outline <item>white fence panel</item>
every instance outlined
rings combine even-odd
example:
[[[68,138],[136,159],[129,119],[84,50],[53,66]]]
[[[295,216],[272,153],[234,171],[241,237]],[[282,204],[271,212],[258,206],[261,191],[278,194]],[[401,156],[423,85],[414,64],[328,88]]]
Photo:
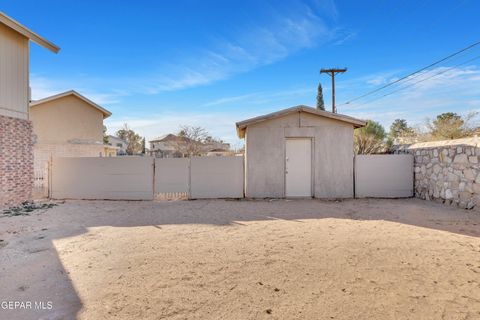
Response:
[[[191,160],[190,197],[194,199],[207,198],[243,198],[244,194],[244,170],[243,157],[233,157],[222,156],[220,157],[193,157]]]
[[[394,154],[390,155],[357,155],[355,158],[355,194],[357,198],[373,197],[384,198],[401,198],[413,196],[413,181],[414,177],[413,168],[413,156],[410,154]]]
[[[162,158],[158,159],[155,159],[155,193],[189,193],[189,170],[190,162],[188,158]]]
[[[54,158],[51,167],[51,197],[54,199],[96,199],[119,200],[153,200],[153,171],[154,159],[150,157],[110,157],[108,158]]]

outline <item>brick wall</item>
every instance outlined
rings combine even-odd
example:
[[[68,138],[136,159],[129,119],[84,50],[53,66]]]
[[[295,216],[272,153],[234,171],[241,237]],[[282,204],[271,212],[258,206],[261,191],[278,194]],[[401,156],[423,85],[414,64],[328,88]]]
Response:
[[[33,184],[33,139],[32,126],[31,121],[2,116],[0,114],[0,206],[16,205],[24,201],[31,200]]]

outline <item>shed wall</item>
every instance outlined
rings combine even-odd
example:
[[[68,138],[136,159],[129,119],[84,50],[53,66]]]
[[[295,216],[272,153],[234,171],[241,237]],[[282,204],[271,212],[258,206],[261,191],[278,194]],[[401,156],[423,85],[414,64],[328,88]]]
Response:
[[[258,198],[277,198],[285,196],[285,139],[296,137],[313,138],[313,175],[314,197],[319,198],[353,198],[353,126],[347,123],[303,113],[294,113],[275,119],[248,126],[246,132],[246,170],[245,181],[247,197]]]

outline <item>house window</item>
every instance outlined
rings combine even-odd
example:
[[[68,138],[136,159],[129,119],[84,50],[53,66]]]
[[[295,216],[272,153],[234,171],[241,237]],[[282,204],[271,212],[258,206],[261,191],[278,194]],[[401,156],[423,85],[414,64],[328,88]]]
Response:
[[[122,143],[117,143],[116,146],[122,148]]]

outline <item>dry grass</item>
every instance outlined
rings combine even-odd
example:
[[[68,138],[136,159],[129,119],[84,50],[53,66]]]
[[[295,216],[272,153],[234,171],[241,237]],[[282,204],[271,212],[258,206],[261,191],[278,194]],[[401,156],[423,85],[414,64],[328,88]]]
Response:
[[[1,274],[0,300],[53,301],[53,309],[42,311],[28,310],[6,311],[0,309],[0,318],[13,319],[61,318],[102,319],[378,319],[480,319],[480,214],[413,199],[405,200],[350,200],[336,203],[313,200],[291,201],[220,201],[132,202],[72,201],[42,212],[35,212],[30,216],[0,218],[0,252]]]

